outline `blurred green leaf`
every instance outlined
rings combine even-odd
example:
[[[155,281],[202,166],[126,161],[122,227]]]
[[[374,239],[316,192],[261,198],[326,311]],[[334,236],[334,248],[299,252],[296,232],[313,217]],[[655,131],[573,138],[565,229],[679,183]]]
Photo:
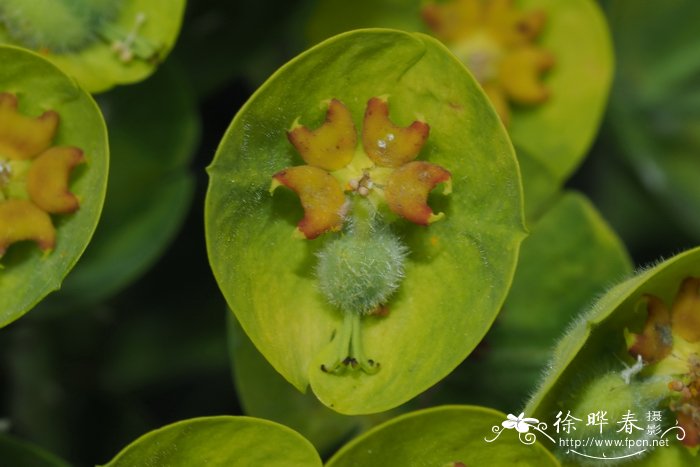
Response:
[[[195,180],[188,168],[198,141],[200,123],[191,91],[175,64],[167,64],[149,80],[134,86],[117,89],[101,96],[99,100],[110,130],[110,145],[112,157],[109,183],[103,215],[92,242],[83,259],[66,280],[60,292],[47,301],[47,305],[57,308],[78,308],[93,304],[114,294],[139,277],[157,260],[178,232],[190,207],[193,197]]]
[[[305,467],[322,466],[321,460],[311,444],[296,432],[281,425],[263,420],[245,417],[220,416],[192,419],[172,424],[144,435],[125,448],[111,461],[104,467],[131,467],[148,466],[191,467],[197,465],[214,467],[254,466]]]
[[[109,156],[105,124],[101,114],[92,98],[56,67],[36,54],[14,47],[0,46],[0,91],[12,92],[18,95],[20,112],[34,116],[53,109],[60,115],[60,122],[53,146],[76,146],[83,151],[86,162],[75,169],[71,175],[70,188],[80,201],[80,207],[75,213],[54,217],[53,221],[56,228],[56,245],[54,251],[44,255],[33,243],[24,242],[11,246],[2,258],[2,268],[0,272],[0,327],[7,325],[24,314],[49,293],[59,288],[64,278],[81,256],[92,236],[101,213],[106,190]]]
[[[114,2],[93,0],[74,2],[22,2],[20,9],[14,4],[0,5],[0,42],[32,48],[42,53],[57,66],[76,79],[87,90],[92,93],[101,92],[120,84],[132,83],[144,79],[154,72],[157,64],[163,61],[174,44],[180,28],[185,7],[185,0],[122,0],[115,9]],[[64,51],[57,45],[45,44],[38,47],[30,43],[28,35],[40,37],[43,27],[64,28],[66,36],[79,27],[85,29],[85,36],[89,38],[86,45]],[[123,61],[113,47],[116,42],[126,43],[134,40],[133,50],[139,50],[141,41],[149,45],[145,47],[152,49],[154,56]],[[34,21],[42,15],[55,15],[54,21]],[[16,34],[20,24],[24,34]],[[143,16],[143,22],[139,23],[138,17]],[[107,40],[106,35],[115,36]]]
[[[660,201],[679,226],[695,238],[700,237],[700,218],[696,215],[700,204],[700,188],[697,182],[700,177],[700,136],[700,37],[697,33],[697,25],[700,20],[700,3],[689,0],[652,0],[642,3],[626,0],[610,3],[608,14],[613,29],[616,52],[619,59],[619,71],[613,91],[609,121],[615,133],[623,158],[634,171],[645,189]]]
[[[514,280],[502,311],[477,351],[442,383],[422,399],[420,403],[450,402],[454,403],[468,401],[508,410],[517,410],[535,387],[551,356],[551,348],[579,313],[587,308],[598,295],[633,270],[624,246],[586,198],[576,192],[565,192],[557,201],[531,228],[530,235],[523,242]]]
[[[0,434],[0,460],[2,464],[11,467],[69,467],[69,464],[38,447],[4,434]]]

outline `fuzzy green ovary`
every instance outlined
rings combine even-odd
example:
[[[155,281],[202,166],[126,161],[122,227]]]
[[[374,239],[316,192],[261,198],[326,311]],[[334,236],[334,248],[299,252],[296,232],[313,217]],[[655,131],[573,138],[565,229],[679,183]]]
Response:
[[[580,391],[573,394],[573,398],[563,403],[560,407],[565,415],[568,409],[572,415],[583,420],[575,423],[576,429],[567,434],[559,432],[561,436],[584,440],[588,438],[603,439],[641,439],[649,437],[646,431],[648,422],[646,417],[649,411],[660,410],[659,405],[667,391],[668,378],[657,378],[640,381],[633,377],[628,384],[620,372],[612,371],[599,376],[582,387]],[[579,450],[588,455],[599,457],[605,456],[609,458],[623,456],[632,452],[628,446],[597,446],[593,444]],[[627,411],[631,411],[637,420],[633,424],[642,428],[629,434],[624,430],[617,432],[623,425],[616,422],[621,422]],[[588,414],[606,411],[607,424],[603,426],[602,435],[598,425],[587,426]],[[609,459],[605,462],[614,465],[621,461]]]
[[[120,0],[3,0],[0,4],[0,21],[5,27],[11,37],[21,45],[35,49],[47,49],[52,52],[61,53],[77,51],[99,40],[105,24],[115,20],[122,4]]]
[[[398,288],[404,275],[404,260],[408,250],[393,233],[388,229],[370,201],[356,194],[354,198],[351,223],[341,237],[328,243],[319,254],[318,278],[320,290],[329,303],[340,309],[344,315],[344,321],[341,329],[335,338],[337,345],[337,353],[333,362],[322,366],[322,370],[331,373],[339,373],[349,368],[354,369],[358,368],[367,373],[375,373],[379,368],[379,363],[365,357],[362,347],[361,334],[361,318],[374,312],[386,303]]]

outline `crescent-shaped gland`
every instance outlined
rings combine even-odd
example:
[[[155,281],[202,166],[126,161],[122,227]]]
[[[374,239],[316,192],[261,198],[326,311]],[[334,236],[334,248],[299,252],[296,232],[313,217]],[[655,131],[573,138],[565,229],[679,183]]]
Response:
[[[13,199],[0,202],[0,257],[4,254],[9,246],[16,242],[27,240],[34,240],[42,251],[52,250],[55,244],[55,231],[49,215],[27,200]]]
[[[436,215],[428,205],[427,199],[430,192],[438,183],[446,183],[444,194],[449,194],[451,190],[451,176],[450,172],[437,165],[422,161],[413,161],[397,169],[390,175],[384,190],[387,203],[393,212],[410,221],[420,225],[427,225],[441,218],[442,213]]]
[[[48,111],[36,118],[27,117],[19,113],[17,107],[18,103],[15,95],[8,93],[0,93],[0,156],[15,160],[29,160],[50,147],[57,129],[59,121],[59,115],[53,111]]]
[[[74,212],[79,208],[79,202],[76,196],[70,192],[68,187],[70,175],[73,168],[84,161],[83,153],[80,149],[72,147],[55,147],[47,150],[34,160],[27,175],[26,187],[31,200],[40,208],[49,213],[62,214]]]
[[[684,279],[674,301],[671,312],[671,317],[673,333],[681,337],[688,342],[693,343],[700,341],[700,278],[689,277]]]
[[[519,104],[536,104],[546,101],[550,94],[541,81],[541,74],[546,70],[552,67],[554,63],[554,58],[549,52],[533,47],[522,47],[504,57],[499,68],[499,75],[502,87],[511,100]]]
[[[439,4],[437,3],[431,3],[422,8],[421,14],[424,21],[441,41],[446,42],[453,42],[470,35],[474,34],[483,18],[483,11],[484,9],[482,0],[459,0]]]
[[[646,363],[654,363],[663,359],[670,353],[672,348],[671,329],[671,316],[668,310],[662,301],[655,297],[647,294],[644,298],[647,304],[647,310],[648,316],[641,334],[628,334],[626,337],[629,353],[635,356],[641,356]]]
[[[415,121],[407,127],[396,126],[389,118],[389,111],[387,102],[379,98],[371,98],[368,102],[365,114],[362,135],[363,146],[367,154],[374,163],[383,167],[399,167],[415,159],[418,155],[429,135],[429,125],[420,121]]]
[[[349,164],[353,158],[357,142],[357,132],[350,112],[344,104],[336,99],[330,101],[324,124],[312,131],[303,126],[297,126],[288,132],[288,137],[307,164],[329,171],[334,171],[342,168]]]
[[[345,202],[345,197],[339,182],[332,176],[323,170],[312,166],[298,166],[282,170],[273,176],[273,183],[270,190],[271,192],[281,184],[291,189],[299,196],[304,212],[304,218],[298,223],[298,230],[308,239],[313,239],[325,232],[339,230],[344,222],[342,213]]]
[[[486,27],[490,32],[493,38],[499,42],[504,47],[508,48],[532,42],[540,33],[546,24],[547,16],[545,10],[534,10],[523,12],[518,10],[513,4],[513,0],[492,0],[488,5],[486,13]]]

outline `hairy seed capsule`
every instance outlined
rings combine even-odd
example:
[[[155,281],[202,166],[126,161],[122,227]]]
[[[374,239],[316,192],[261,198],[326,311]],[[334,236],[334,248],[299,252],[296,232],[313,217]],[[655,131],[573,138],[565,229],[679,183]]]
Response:
[[[320,290],[330,303],[347,313],[369,314],[385,303],[398,288],[404,273],[404,260],[408,250],[394,234],[387,229],[374,229],[369,237],[355,235],[352,231],[328,243],[319,254],[319,263],[317,271]]]

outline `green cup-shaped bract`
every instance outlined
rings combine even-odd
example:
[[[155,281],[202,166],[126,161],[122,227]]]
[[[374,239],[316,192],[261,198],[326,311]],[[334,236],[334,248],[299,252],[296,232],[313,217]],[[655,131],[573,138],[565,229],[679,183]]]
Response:
[[[543,10],[547,16],[545,28],[535,42],[554,56],[555,64],[544,76],[544,84],[551,96],[542,104],[512,108],[511,122],[508,131],[515,147],[522,169],[528,218],[537,213],[545,200],[554,195],[585,156],[597,132],[605,107],[613,75],[613,58],[611,41],[605,20],[597,4],[591,0],[523,0],[514,2],[515,8],[522,11]],[[430,33],[420,14],[421,7],[427,3],[417,0],[360,0],[352,2],[341,0],[327,0],[318,4],[309,23],[308,34],[312,43],[346,30],[361,27],[388,27]]]
[[[353,466],[374,467],[397,465],[410,467],[423,465],[452,467],[461,465],[470,466],[559,466],[558,462],[539,442],[527,445],[520,441],[515,430],[503,430],[501,423],[506,419],[506,415],[495,410],[476,406],[442,406],[402,415],[374,428],[345,445],[327,462],[326,467],[348,467]],[[494,427],[504,431],[492,443],[486,441],[495,438]]]
[[[700,276],[700,247],[685,252],[646,270],[612,288],[573,324],[556,346],[553,357],[539,387],[526,406],[525,413],[543,420],[552,421],[558,412],[582,408],[614,412],[632,411],[638,417],[645,417],[650,410],[664,411],[664,430],[675,424],[666,399],[670,394],[667,379],[647,374],[642,367],[634,369],[634,360],[627,351],[624,331],[639,332],[647,318],[646,306],[642,306],[645,294],[657,297],[670,307],[684,278]],[[670,435],[671,447],[659,447],[645,460],[643,465],[655,465],[652,459],[686,459],[664,465],[683,466],[690,455],[688,449],[675,441],[676,432]],[[619,426],[614,419],[612,435]],[[588,414],[573,414],[580,418]],[[629,449],[625,454],[630,454],[635,449]],[[663,454],[655,451],[670,451]]]
[[[219,416],[191,419],[175,423],[153,431],[144,435],[125,448],[104,467],[148,467],[152,466],[185,467],[199,466],[216,467],[252,466],[307,467],[321,466],[322,462],[312,445],[300,435],[287,427],[265,420],[246,417]]]
[[[310,382],[315,394],[329,407],[347,414],[380,412],[401,404],[443,378],[471,352],[493,322],[511,282],[520,243],[524,236],[521,190],[515,158],[505,132],[478,85],[443,45],[428,36],[388,30],[363,30],[336,36],[303,54],[279,70],[247,102],[231,124],[209,169],[210,181],[206,203],[206,232],[210,263],[227,302],[258,349],[285,378],[303,392]],[[394,227],[410,250],[405,267],[405,279],[389,305],[389,316],[363,318],[363,339],[366,353],[383,365],[377,374],[328,375],[319,368],[332,359],[335,347],[330,338],[344,320],[341,313],[328,304],[318,290],[315,274],[316,252],[333,234],[312,241],[292,239],[294,226],[302,217],[298,199],[289,191],[267,192],[273,174],[300,161],[285,133],[297,117],[310,126],[321,124],[326,111],[321,102],[335,97],[347,105],[359,130],[368,99],[388,94],[392,118],[398,125],[409,125],[418,115],[430,125],[430,136],[419,157],[449,169],[454,184],[451,196],[438,195],[432,205],[446,214],[444,219],[426,228],[399,222]]]
[[[28,311],[46,295],[59,288],[64,278],[76,263],[88,244],[96,227],[102,208],[106,190],[109,152],[105,124],[101,114],[92,98],[54,65],[35,54],[15,47],[0,46],[0,92],[10,92],[18,95],[20,111],[27,115],[36,116],[47,110],[54,110],[60,115],[60,121],[53,146],[75,146],[83,151],[87,163],[76,168],[71,176],[70,189],[80,200],[80,208],[72,214],[53,216],[56,233],[56,248],[50,253],[45,255],[32,243],[23,242],[12,245],[2,259],[4,268],[0,270],[0,327],[10,323]]]
[[[173,46],[180,29],[186,4],[184,0],[88,0],[25,2],[21,0],[12,0],[0,6],[0,42],[29,48],[39,52],[78,81],[88,91],[94,93],[104,91],[116,85],[141,81],[155,71],[157,64],[163,61]],[[131,36],[146,45],[146,50],[151,56],[123,61],[114,49],[115,41],[129,42]],[[137,44],[133,47],[135,51],[144,49]],[[41,28],[47,28],[46,33],[37,32]],[[13,6],[16,1],[22,8]],[[29,11],[23,14],[24,8]]]

